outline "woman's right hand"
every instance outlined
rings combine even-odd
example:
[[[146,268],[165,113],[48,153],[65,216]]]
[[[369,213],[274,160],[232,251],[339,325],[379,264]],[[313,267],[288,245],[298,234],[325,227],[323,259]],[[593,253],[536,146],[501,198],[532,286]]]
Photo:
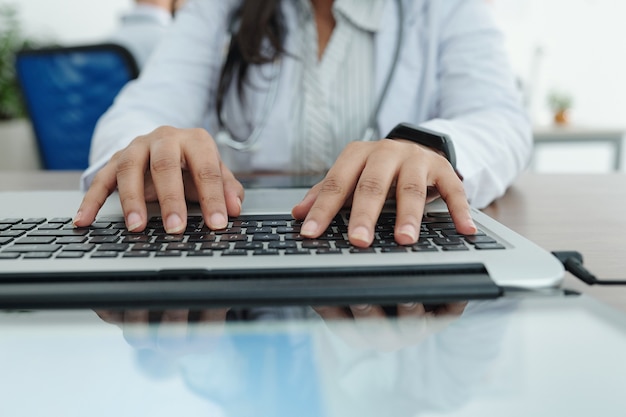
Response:
[[[186,200],[199,202],[206,223],[212,230],[227,227],[228,216],[236,216],[240,214],[243,197],[243,187],[228,168],[221,161],[216,143],[207,131],[200,129],[180,129],[169,127],[161,127],[146,135],[137,137],[125,148],[117,152],[95,177],[80,206],[74,220],[74,226],[84,227],[93,223],[98,212],[110,195],[117,189],[128,231],[143,231],[148,223],[146,202],[159,201],[164,227],[167,233],[176,234],[183,232],[186,228],[187,212]]]

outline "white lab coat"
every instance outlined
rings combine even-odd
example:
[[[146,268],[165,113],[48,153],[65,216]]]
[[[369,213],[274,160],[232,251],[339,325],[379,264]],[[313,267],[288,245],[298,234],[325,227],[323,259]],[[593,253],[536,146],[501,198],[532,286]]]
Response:
[[[503,39],[485,0],[403,0],[405,27],[400,58],[387,97],[377,118],[379,132],[382,137],[398,123],[408,122],[449,134],[456,148],[458,172],[463,176],[468,198],[475,207],[483,207],[502,194],[528,162],[532,144],[529,121],[523,109],[519,92],[505,52]],[[94,175],[116,151],[124,147],[136,137],[165,124],[181,128],[203,127],[216,136],[215,93],[228,36],[229,13],[240,0],[200,0],[191,2],[181,10],[168,35],[155,51],[139,79],[127,86],[118,97],[114,105],[100,120],[93,138],[89,168],[83,176],[83,187],[87,187]],[[226,98],[225,110],[229,126],[238,137],[246,137],[263,116],[268,116],[256,151],[245,153],[221,147],[222,157],[233,171],[292,169],[290,143],[298,131],[297,103],[298,65],[296,60],[287,56],[282,60],[278,94],[269,111],[265,111],[269,84],[267,73],[272,70],[271,64],[248,71],[254,87],[246,90],[246,107],[234,105],[233,94]],[[375,38],[376,74],[376,97],[379,93],[390,68],[397,32],[396,1],[386,0],[381,27]],[[288,34],[296,31],[294,2],[286,1],[284,9],[288,30],[285,48],[293,50],[296,39]]]

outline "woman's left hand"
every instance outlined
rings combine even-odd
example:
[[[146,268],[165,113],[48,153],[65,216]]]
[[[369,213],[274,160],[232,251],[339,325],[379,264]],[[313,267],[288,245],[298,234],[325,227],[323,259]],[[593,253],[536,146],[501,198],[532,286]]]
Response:
[[[358,247],[368,247],[373,242],[375,225],[390,191],[395,187],[396,209],[395,239],[399,245],[409,245],[417,242],[425,205],[431,196],[431,190],[443,198],[459,233],[470,235],[476,233],[477,229],[473,222],[462,182],[448,161],[434,150],[406,140],[383,139],[375,142],[351,142],[340,155],[323,180],[312,188],[301,202],[293,208],[292,213],[295,218],[304,220],[300,233],[305,237],[314,238],[320,236],[327,228],[338,211],[351,199],[351,210],[348,231],[349,242]]]

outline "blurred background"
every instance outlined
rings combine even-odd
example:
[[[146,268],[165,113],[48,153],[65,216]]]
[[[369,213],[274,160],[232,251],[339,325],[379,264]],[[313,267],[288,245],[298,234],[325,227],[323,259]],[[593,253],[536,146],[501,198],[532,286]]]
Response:
[[[623,45],[626,29],[623,20],[626,15],[626,2],[619,0],[485,0],[490,2],[506,37],[511,63],[518,77],[535,130],[536,151],[530,169],[542,172],[596,172],[625,171],[622,139],[626,129],[626,49]],[[6,16],[0,17],[0,43],[5,50],[8,27],[12,25],[13,37],[40,44],[78,45],[102,41],[116,29],[122,15],[132,7],[133,0],[86,1],[82,0],[0,0],[0,10],[6,15],[6,8],[14,9],[13,23],[7,25]],[[0,149],[0,170],[39,169],[35,142],[22,115],[3,115],[0,109]],[[8,91],[6,86],[0,83],[0,98]]]

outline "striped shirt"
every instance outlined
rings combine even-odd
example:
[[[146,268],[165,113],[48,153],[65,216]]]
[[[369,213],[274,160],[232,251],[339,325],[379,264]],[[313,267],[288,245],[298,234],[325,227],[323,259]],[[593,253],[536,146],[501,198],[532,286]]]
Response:
[[[300,0],[300,49],[296,54],[301,64],[300,124],[301,128],[299,138],[293,145],[294,171],[320,172],[329,169],[342,149],[351,141],[360,140],[368,126],[375,105],[374,78],[374,35],[379,28],[384,0],[335,0],[332,11],[336,21],[334,30],[322,57],[318,60],[318,45],[317,30],[310,0]]]

